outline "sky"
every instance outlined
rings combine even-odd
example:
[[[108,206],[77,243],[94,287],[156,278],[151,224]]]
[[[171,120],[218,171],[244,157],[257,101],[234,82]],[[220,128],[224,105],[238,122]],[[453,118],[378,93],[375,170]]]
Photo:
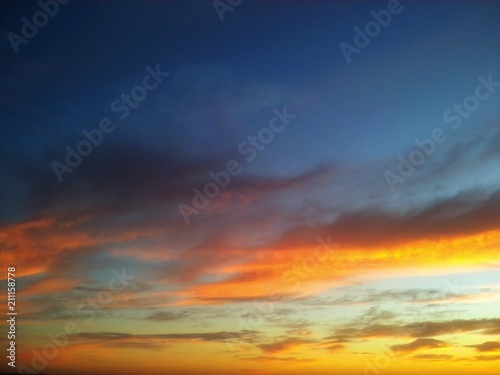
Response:
[[[1,351],[13,354],[0,362],[1,373],[85,374],[285,374],[394,375],[414,373],[496,375],[500,359],[500,59],[500,1],[259,1],[255,0],[187,1],[5,1],[0,2],[0,254],[2,289]],[[15,286],[15,306],[8,303],[8,287]]]

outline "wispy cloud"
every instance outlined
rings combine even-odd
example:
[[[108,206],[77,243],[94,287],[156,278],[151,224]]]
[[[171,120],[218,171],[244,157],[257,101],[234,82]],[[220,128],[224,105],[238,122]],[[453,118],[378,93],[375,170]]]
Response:
[[[398,353],[411,353],[420,350],[424,349],[428,349],[445,348],[451,345],[443,341],[430,338],[419,338],[414,341],[407,344],[397,345],[391,346],[391,349]]]
[[[335,334],[330,338],[348,339],[385,337],[406,337],[421,338],[439,336],[449,334],[453,334],[471,332],[475,332],[486,335],[497,335],[500,319],[496,318],[490,319],[477,319],[463,320],[459,319],[439,322],[426,321],[404,324],[368,324],[363,327],[351,326],[335,330]]]
[[[188,317],[194,313],[186,310],[182,311],[170,311],[166,310],[168,311],[160,311],[152,312],[143,319],[147,320],[159,322],[167,321],[180,320],[185,318]]]
[[[275,354],[283,352],[292,350],[300,346],[313,343],[313,341],[294,337],[290,337],[285,339],[277,341],[267,344],[262,344],[258,346],[264,353],[269,354]]]
[[[467,346],[467,347],[474,348],[479,352],[491,352],[500,351],[500,342],[496,341],[489,341],[481,344]]]

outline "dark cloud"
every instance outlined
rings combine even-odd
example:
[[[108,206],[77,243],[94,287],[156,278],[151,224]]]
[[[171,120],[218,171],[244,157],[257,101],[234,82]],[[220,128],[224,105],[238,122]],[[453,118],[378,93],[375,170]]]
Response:
[[[274,315],[278,315],[283,316],[296,314],[298,311],[294,309],[288,308],[277,308],[273,313]]]
[[[290,337],[285,339],[268,344],[261,344],[257,346],[266,354],[275,354],[291,350],[299,346],[313,343],[314,341],[302,339],[300,338]]]
[[[377,337],[390,336],[404,336],[416,338],[428,337],[469,332],[476,332],[488,335],[488,334],[495,335],[500,323],[500,319],[480,319],[462,320],[458,319],[449,321],[435,322],[428,321],[405,324],[369,324],[359,328],[357,324],[336,330],[334,335],[330,336],[331,339],[353,339]]]
[[[496,361],[500,360],[500,355],[492,355],[486,356],[483,355],[474,357],[477,361]]]
[[[474,348],[479,352],[491,352],[500,351],[500,342],[496,341],[489,341],[481,344],[468,346],[466,347]]]
[[[187,341],[196,340],[210,342],[219,342],[224,343],[233,340],[240,340],[251,343],[256,341],[260,335],[259,331],[245,330],[236,332],[229,332],[225,331],[215,332],[191,333],[179,333],[157,334],[136,334],[105,332],[85,332],[72,335],[70,336],[76,340],[107,343],[110,342],[121,341],[125,342],[132,341],[160,342],[179,341]]]
[[[430,204],[426,208],[398,213],[382,210],[372,209],[342,214],[331,223],[322,225],[297,227],[283,234],[279,243],[283,246],[289,246],[304,242],[304,238],[331,237],[334,242],[341,243],[343,247],[350,245],[368,247],[408,242],[413,240],[432,239],[445,236],[468,235],[480,233],[500,227],[500,189],[490,194],[481,194],[474,192],[459,194],[451,198],[444,199]]]
[[[287,357],[265,356],[259,356],[257,357],[248,358],[245,360],[260,362],[289,362],[306,363],[315,362],[318,360],[312,359],[300,359],[293,357]]]
[[[430,338],[419,338],[412,342],[407,344],[397,345],[391,346],[391,349],[397,353],[410,353],[422,349],[428,349],[443,348],[451,346],[443,341]]]
[[[347,347],[345,345],[339,344],[333,344],[325,347],[326,350],[332,353],[335,353],[343,350]]]
[[[423,303],[438,302],[450,298],[454,298],[458,295],[450,291],[446,291],[435,289],[423,289],[414,288],[405,290],[386,290],[380,291],[373,289],[363,289],[349,290],[343,295],[339,297],[319,298],[309,298],[303,301],[308,305],[342,305],[378,303],[382,301],[393,301],[404,302]],[[363,318],[371,320],[376,319],[389,319],[394,316],[389,312],[377,312],[377,307],[372,307]],[[338,291],[340,295],[342,290]],[[463,296],[461,293],[459,296]]]
[[[151,313],[144,318],[146,320],[154,321],[159,322],[179,320],[183,319],[192,315],[192,312],[187,310],[181,311],[172,311],[166,310],[168,311],[158,311]]]
[[[374,322],[384,321],[391,320],[396,317],[396,314],[389,311],[381,310],[374,306],[372,306],[372,307],[359,317],[359,321],[364,322],[368,321],[373,323]]]

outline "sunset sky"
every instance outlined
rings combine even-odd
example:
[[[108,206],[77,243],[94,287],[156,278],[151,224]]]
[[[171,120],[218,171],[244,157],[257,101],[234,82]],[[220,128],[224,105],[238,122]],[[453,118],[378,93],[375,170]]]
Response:
[[[500,361],[500,1],[259,1],[255,0],[187,1],[71,1],[64,5],[46,0],[54,16],[40,16],[43,7],[35,1],[0,1],[0,86],[0,254],[3,316],[7,311],[7,267],[16,267],[16,369],[3,354],[0,372],[86,375],[91,374],[257,375],[286,374],[391,375],[409,374],[497,375]],[[8,349],[7,324],[2,317],[1,350]],[[31,37],[27,23],[47,21]]]

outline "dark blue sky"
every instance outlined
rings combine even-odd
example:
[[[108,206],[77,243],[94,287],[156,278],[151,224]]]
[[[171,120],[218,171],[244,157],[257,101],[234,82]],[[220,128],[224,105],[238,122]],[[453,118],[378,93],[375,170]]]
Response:
[[[21,17],[31,18],[39,8],[36,2],[2,2],[2,62],[1,167],[2,187],[2,222],[25,219],[42,209],[41,195],[69,194],[65,184],[92,196],[81,184],[91,190],[140,183],[124,173],[107,182],[103,171],[121,169],[114,164],[137,163],[138,170],[148,169],[152,183],[126,193],[126,199],[136,200],[142,188],[153,189],[155,177],[165,172],[148,163],[150,158],[179,169],[188,162],[200,175],[179,183],[189,196],[191,183],[203,180],[209,171],[217,169],[237,153],[238,144],[267,124],[272,116],[272,108],[285,106],[298,117],[238,177],[251,179],[290,178],[320,170],[330,176],[318,183],[317,204],[337,206],[330,194],[348,194],[339,201],[358,207],[359,197],[374,196],[373,205],[386,207],[395,195],[387,187],[383,172],[398,168],[397,155],[407,155],[414,147],[414,139],[428,137],[434,128],[446,125],[441,117],[448,108],[474,92],[479,75],[500,77],[498,2],[401,2],[402,11],[348,64],[338,45],[342,42],[353,44],[355,26],[362,28],[372,19],[369,11],[385,9],[387,2],[266,1],[244,1],[220,20],[210,1],[87,2],[75,1],[60,6],[59,13],[27,44],[21,44],[16,55],[6,35],[10,32],[21,33]],[[103,117],[113,117],[110,104],[141,81],[146,67],[158,65],[170,74],[127,119],[116,124],[118,128],[59,185],[50,162],[64,160],[67,145],[75,146],[82,139],[81,130],[94,128]],[[500,96],[494,93],[469,120],[418,169],[415,176],[428,175],[450,161],[446,154],[457,144],[496,130]],[[461,176],[442,196],[449,196],[474,187],[474,183]],[[419,178],[411,178],[398,189],[415,199],[410,191]],[[443,182],[425,178],[425,186],[417,189],[430,191]],[[99,174],[93,166],[104,168]]]

